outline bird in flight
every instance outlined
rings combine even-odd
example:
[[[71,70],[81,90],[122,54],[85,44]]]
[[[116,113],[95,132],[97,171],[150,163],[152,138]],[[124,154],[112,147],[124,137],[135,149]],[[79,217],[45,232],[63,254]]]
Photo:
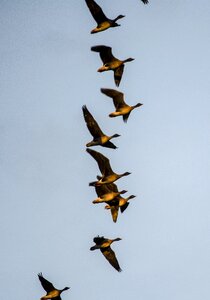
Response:
[[[100,6],[93,0],[85,0],[90,12],[92,15],[97,24],[97,27],[92,30],[91,33],[92,34],[100,32],[105,30],[111,27],[117,27],[121,25],[117,23],[117,19],[118,20],[126,16],[122,15],[118,15],[115,19],[111,19],[107,18]]]
[[[52,299],[55,300],[61,300],[60,294],[64,291],[70,289],[69,287],[66,287],[60,290],[55,288],[53,285],[53,284],[43,277],[42,273],[40,273],[39,272],[38,277],[40,281],[42,286],[47,293],[46,295],[40,298],[40,300]]]
[[[103,63],[103,66],[98,69],[98,72],[102,72],[111,70],[114,71],[114,78],[116,86],[119,86],[123,73],[124,69],[124,65],[126,62],[130,62],[134,60],[133,58],[128,58],[124,60],[120,60],[114,57],[112,53],[112,48],[107,46],[102,45],[99,45],[91,47],[91,51],[98,52]]]
[[[130,175],[131,174],[130,172],[126,172],[121,174],[114,173],[110,165],[109,159],[99,152],[96,151],[88,148],[85,150],[95,159],[102,174],[102,176],[97,176],[98,181],[96,181],[89,183],[89,186],[95,186],[112,183],[113,182],[119,179],[124,176]]]
[[[143,105],[142,103],[138,103],[135,105],[131,106],[127,104],[126,103],[124,100],[124,95],[123,93],[113,89],[101,88],[101,92],[107,96],[111,98],[112,98],[114,106],[115,106],[115,112],[110,113],[109,116],[109,117],[113,117],[122,116],[124,122],[128,122],[127,121],[132,110]]]
[[[119,134],[115,134],[111,136],[108,136],[103,133],[98,124],[94,118],[85,105],[82,107],[83,113],[83,115],[88,129],[92,136],[93,136],[93,140],[85,145],[88,147],[100,145],[104,147],[115,149],[118,148],[110,141],[113,137],[114,138],[121,136]]]
[[[113,251],[110,246],[115,241],[120,241],[121,239],[122,238],[109,239],[105,238],[102,236],[100,237],[98,236],[93,239],[93,240],[95,243],[96,244],[89,249],[92,251],[97,249],[101,249],[100,250],[104,256],[115,269],[119,272],[121,272],[122,271],[119,264],[114,251]]]

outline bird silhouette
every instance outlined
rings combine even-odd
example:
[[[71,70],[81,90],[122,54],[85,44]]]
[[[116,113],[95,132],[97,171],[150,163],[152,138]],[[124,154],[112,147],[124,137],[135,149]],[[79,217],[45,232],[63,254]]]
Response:
[[[118,148],[110,141],[113,137],[114,138],[121,136],[119,134],[115,134],[111,136],[108,136],[103,133],[98,124],[89,111],[85,105],[82,108],[84,117],[87,127],[89,131],[93,137],[93,140],[85,145],[88,147],[100,145],[104,147],[115,149]]]
[[[100,6],[93,0],[85,0],[90,12],[92,15],[97,24],[97,27],[92,30],[91,33],[92,34],[100,32],[105,30],[111,27],[117,27],[121,25],[115,22],[118,20],[126,16],[122,15],[118,15],[115,19],[111,19],[107,18]]]
[[[113,89],[101,88],[101,92],[112,99],[116,110],[108,115],[110,116],[108,117],[113,117],[122,116],[124,122],[128,122],[127,121],[132,110],[143,105],[142,103],[138,103],[135,105],[131,106],[127,104],[126,103],[124,100],[124,95],[123,93]]]
[[[122,240],[120,239],[122,238],[109,239],[105,238],[102,236],[100,237],[98,236],[93,239],[93,240],[95,243],[96,244],[89,249],[92,251],[97,249],[101,249],[100,250],[104,256],[115,269],[119,272],[121,272],[122,271],[119,264],[114,251],[110,247],[113,242]]]
[[[102,176],[97,176],[98,181],[96,181],[89,183],[90,186],[94,186],[112,183],[113,182],[119,179],[124,176],[130,175],[131,174],[130,172],[126,172],[121,174],[114,173],[110,165],[109,159],[99,152],[96,151],[88,148],[85,150],[95,159],[102,174]]]
[[[40,273],[39,272],[38,277],[40,281],[42,286],[47,293],[46,295],[40,298],[40,300],[52,299],[55,300],[61,300],[60,294],[64,291],[70,289],[69,287],[66,287],[60,290],[55,288],[53,285],[53,284],[43,277],[42,273]]]
[[[112,48],[107,46],[102,45],[99,45],[91,47],[91,50],[95,52],[98,52],[103,63],[103,66],[98,69],[98,72],[102,72],[112,70],[114,71],[114,78],[116,86],[119,86],[123,73],[124,69],[124,65],[127,61],[128,62],[135,60],[132,58],[128,58],[124,60],[120,60],[114,57],[112,53]]]

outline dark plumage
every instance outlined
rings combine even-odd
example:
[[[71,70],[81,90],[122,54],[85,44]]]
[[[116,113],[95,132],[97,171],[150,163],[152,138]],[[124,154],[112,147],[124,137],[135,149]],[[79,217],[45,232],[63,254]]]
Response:
[[[103,236],[101,237],[98,236],[93,239],[96,245],[95,245],[90,248],[91,252],[93,250],[100,249],[100,250],[105,257],[114,268],[119,272],[121,272],[122,271],[119,265],[118,261],[114,252],[111,248],[110,246],[114,241],[118,241],[122,239],[121,238],[111,239],[104,238]]]
[[[43,277],[42,273],[40,273],[39,272],[38,277],[40,281],[42,286],[47,293],[47,294],[39,299],[43,300],[50,299],[57,300],[61,300],[60,294],[64,291],[70,289],[69,287],[65,287],[65,288],[60,290],[55,288],[53,285],[53,284]]]
[[[116,201],[118,202],[118,209],[119,207],[122,214],[125,210],[126,210],[129,205],[129,202],[127,202],[131,199],[135,198],[137,196],[132,195],[128,196],[130,197],[124,198],[120,196],[116,197],[115,200]],[[111,203],[106,202],[108,203],[105,207],[105,209],[112,209],[112,205],[114,205]],[[115,205],[115,202],[114,204]]]
[[[150,2],[147,0],[141,0],[144,4],[148,4]]]
[[[115,111],[115,112],[109,114],[110,117],[114,117],[121,116],[123,117],[124,122],[128,122],[127,121],[132,110],[143,105],[142,103],[137,103],[136,105],[130,106],[124,101],[124,95],[123,93],[113,89],[109,89],[103,88],[102,87],[101,92],[107,96],[112,98],[116,110]]]
[[[126,16],[122,15],[118,15],[115,19],[110,19],[106,17],[106,16],[99,5],[93,0],[85,0],[88,7],[93,17],[97,24],[97,27],[92,30],[91,33],[91,34],[106,30],[107,29],[111,27],[117,27],[121,25],[115,22],[118,20]]]
[[[119,86],[123,73],[124,68],[124,64],[127,62],[133,61],[134,60],[133,58],[129,58],[124,60],[120,60],[114,57],[112,53],[112,48],[107,46],[101,45],[97,45],[99,46],[95,46],[91,47],[91,50],[100,54],[100,57],[103,63],[103,66],[98,69],[98,72],[102,72],[112,70],[114,71],[114,78],[116,86]]]
[[[100,145],[104,147],[115,149],[118,148],[110,141],[113,137],[114,138],[121,136],[119,134],[115,134],[111,136],[108,136],[103,133],[98,124],[89,111],[85,105],[82,108],[84,117],[87,127],[89,131],[93,137],[93,140],[85,145],[88,147]]]
[[[91,186],[95,186],[104,184],[108,184],[113,182],[124,176],[130,175],[132,173],[126,172],[122,174],[118,174],[114,172],[113,171],[110,165],[109,159],[99,152],[96,151],[88,148],[85,150],[95,159],[102,174],[102,176],[98,176],[98,181],[95,181],[88,184]]]

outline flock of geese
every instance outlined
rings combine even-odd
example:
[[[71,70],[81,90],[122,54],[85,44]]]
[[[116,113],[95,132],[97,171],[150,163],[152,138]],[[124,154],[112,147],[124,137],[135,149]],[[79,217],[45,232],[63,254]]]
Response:
[[[124,199],[121,195],[126,193],[126,190],[119,191],[115,182],[122,177],[130,175],[130,172],[125,172],[121,174],[115,173],[112,169],[109,159],[101,153],[91,149],[88,147],[99,146],[115,149],[117,148],[111,140],[120,136],[120,135],[116,133],[110,136],[107,135],[103,132],[95,119],[85,104],[82,108],[84,119],[88,129],[93,138],[92,140],[86,144],[86,151],[94,158],[98,165],[101,174],[100,176],[96,176],[97,180],[89,183],[89,186],[94,186],[97,196],[98,197],[91,202],[94,204],[105,203],[105,209],[110,210],[111,212],[113,222],[117,222],[118,214],[119,209],[123,213],[129,205],[129,201],[136,196],[132,195]],[[113,56],[112,52],[112,48],[104,45],[99,45],[91,47],[91,51],[98,52],[103,63],[103,64],[98,70],[98,72],[102,72],[112,70],[114,73],[114,81],[117,87],[120,85],[125,63],[133,61],[133,58],[129,58],[121,60]],[[113,89],[101,88],[102,93],[113,100],[115,111],[110,113],[109,117],[113,118],[114,117],[122,116],[124,122],[126,123],[133,109],[139,107],[144,104],[138,103],[132,106],[127,104],[124,99],[124,94],[121,92]],[[122,15],[119,15],[114,19],[107,18],[100,6],[93,0],[85,0],[88,8],[97,25],[98,26],[89,32],[92,34],[106,30],[112,27],[116,27],[121,26],[116,21],[126,16]],[[120,241],[122,238],[109,239],[102,236],[98,236],[93,238],[95,245],[90,248],[91,251],[99,249],[104,256],[108,261],[118,272],[122,271],[114,251],[111,248],[111,244],[116,241]],[[43,277],[42,273],[38,273],[38,277],[42,286],[46,292],[45,296],[41,297],[41,300],[50,299],[57,300],[61,300],[60,294],[70,288],[68,287],[61,289],[55,288],[53,284]],[[145,4],[147,4],[149,0],[140,0]]]

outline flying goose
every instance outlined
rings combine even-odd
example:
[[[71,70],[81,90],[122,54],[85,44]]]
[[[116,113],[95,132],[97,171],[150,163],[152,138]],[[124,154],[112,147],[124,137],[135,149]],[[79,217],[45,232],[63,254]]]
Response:
[[[98,181],[96,181],[89,183],[89,186],[97,186],[105,184],[108,184],[113,182],[124,176],[130,175],[131,174],[130,172],[126,172],[122,174],[118,174],[114,172],[113,171],[110,165],[109,159],[103,155],[101,153],[91,149],[87,148],[86,151],[97,161],[98,165],[99,168],[102,174],[102,176],[97,176]]]
[[[113,89],[101,88],[101,92],[107,96],[113,99],[113,101],[116,111],[109,114],[109,117],[113,117],[122,116],[124,122],[128,122],[127,121],[132,110],[143,105],[142,103],[137,103],[136,105],[130,106],[124,102],[124,95],[123,93]]]
[[[115,134],[111,136],[108,136],[103,133],[98,124],[89,111],[85,105],[82,108],[84,117],[87,127],[89,131],[93,137],[93,140],[90,142],[86,144],[86,147],[101,145],[101,146],[110,148],[114,149],[118,148],[111,142],[110,143],[110,139],[115,138],[120,136],[119,134]]]
[[[111,244],[115,241],[120,241],[121,239],[122,238],[108,239],[103,237],[96,236],[93,240],[95,243],[96,244],[89,249],[92,251],[98,249],[99,249],[112,266],[119,272],[121,272],[122,271],[120,267],[114,252],[111,248]]]
[[[96,194],[97,192],[98,198],[92,202],[95,204],[96,203],[104,203],[108,204],[111,214],[113,222],[117,223],[116,222],[118,217],[119,205],[119,201],[120,197],[118,197],[119,195],[124,193],[128,191],[124,191],[119,192],[117,186],[113,183],[109,184],[105,184],[97,186],[95,186]]]
[[[64,289],[60,290],[55,288],[52,283],[47,280],[43,277],[42,273],[40,273],[39,272],[38,277],[40,281],[42,286],[47,293],[46,295],[40,298],[40,300],[50,299],[57,300],[61,300],[60,294],[64,291],[70,289],[69,287],[65,287]]]
[[[91,202],[94,204],[102,203],[106,202],[107,204],[110,200],[111,201],[121,194],[123,194],[127,192],[126,190],[118,191],[116,184],[112,183],[108,184],[105,184],[97,186],[95,186],[95,189],[98,196],[98,198]]]
[[[103,63],[103,66],[98,69],[98,72],[102,72],[112,70],[114,71],[114,78],[116,86],[119,86],[123,72],[124,68],[124,63],[129,62],[134,60],[133,58],[129,58],[124,60],[120,60],[114,57],[112,53],[112,48],[107,46],[101,45],[97,45],[99,46],[95,46],[91,47],[91,50],[95,52],[99,52],[100,57]]]
[[[126,16],[122,15],[117,16],[114,20],[113,18],[113,20],[106,17],[106,16],[99,5],[93,0],[85,0],[88,7],[92,16],[96,22],[97,23],[97,27],[92,30],[91,33],[92,34],[102,31],[103,31],[111,27],[117,27],[121,25],[115,22],[118,20]]]

